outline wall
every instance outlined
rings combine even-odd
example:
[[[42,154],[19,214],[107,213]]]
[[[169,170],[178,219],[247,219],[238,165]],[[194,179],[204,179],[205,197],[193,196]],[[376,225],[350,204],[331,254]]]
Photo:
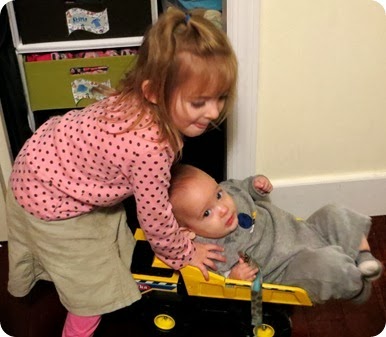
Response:
[[[386,15],[382,6],[373,0],[293,0],[289,1],[261,0],[260,5],[259,63],[256,144],[256,172],[263,173],[270,177],[276,188],[271,197],[278,205],[305,217],[318,207],[330,201],[336,201],[371,215],[386,214]]]

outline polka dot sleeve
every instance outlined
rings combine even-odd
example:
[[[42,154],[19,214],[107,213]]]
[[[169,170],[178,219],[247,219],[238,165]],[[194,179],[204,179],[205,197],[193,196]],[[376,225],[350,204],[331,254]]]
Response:
[[[170,176],[170,168],[173,161],[173,157],[157,143],[152,143],[151,149],[141,152],[137,160],[137,165],[134,165],[132,177],[132,184],[137,206],[137,216],[141,227],[144,231],[147,238],[157,256],[173,269],[179,269],[188,264],[191,259],[194,249],[193,243],[179,231],[179,227],[173,215],[171,205],[169,202],[168,191]]]

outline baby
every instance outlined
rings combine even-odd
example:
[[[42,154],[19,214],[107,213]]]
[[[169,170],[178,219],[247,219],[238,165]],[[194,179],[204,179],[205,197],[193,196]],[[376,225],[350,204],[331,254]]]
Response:
[[[366,301],[371,293],[371,281],[379,278],[383,270],[383,266],[371,253],[367,238],[371,225],[371,218],[340,206],[331,204],[319,209],[306,220],[302,220],[270,203],[267,196],[272,189],[269,179],[262,175],[250,177],[242,181],[236,180],[228,180],[219,184],[210,176],[198,168],[188,165],[176,165],[172,173],[171,185],[169,191],[174,214],[179,224],[189,237],[200,242],[211,243],[223,246],[226,262],[216,262],[217,272],[227,277],[253,281],[260,267],[265,282],[304,287],[314,303],[322,303],[330,299],[350,299],[358,303]],[[245,255],[250,257],[254,264],[244,260]]]

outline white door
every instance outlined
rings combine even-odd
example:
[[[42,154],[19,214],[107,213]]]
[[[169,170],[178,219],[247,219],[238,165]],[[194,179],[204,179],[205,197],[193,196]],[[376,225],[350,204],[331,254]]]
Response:
[[[5,124],[3,114],[2,106],[0,100],[0,189],[1,187],[0,196],[0,241],[7,241],[7,232],[5,212],[5,196],[7,183],[10,175],[12,164],[12,158],[9,144],[8,135]]]

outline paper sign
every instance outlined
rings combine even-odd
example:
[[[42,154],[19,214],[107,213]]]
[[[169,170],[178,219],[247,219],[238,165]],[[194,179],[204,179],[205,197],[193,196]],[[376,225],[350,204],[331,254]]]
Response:
[[[79,8],[71,8],[66,13],[67,25],[69,34],[77,30],[82,30],[97,34],[103,34],[109,31],[109,24],[108,20],[107,9],[101,12],[93,12],[89,11]]]
[[[92,89],[102,84],[103,85],[108,87],[111,88],[111,84],[110,81],[107,81],[102,83],[83,79],[78,79],[71,82],[73,97],[76,104],[78,104],[80,100],[85,99],[93,99],[100,100],[106,97],[102,94],[97,92],[93,92]]]

